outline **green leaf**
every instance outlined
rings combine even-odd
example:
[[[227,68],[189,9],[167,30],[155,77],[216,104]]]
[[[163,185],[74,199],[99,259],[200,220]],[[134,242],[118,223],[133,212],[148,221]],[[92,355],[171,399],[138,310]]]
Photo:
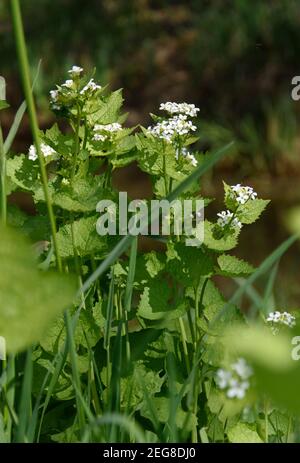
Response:
[[[137,314],[142,317],[149,320],[171,319],[175,319],[181,316],[185,313],[185,305],[176,303],[176,305],[170,303],[171,295],[171,291],[166,281],[159,278],[155,278],[148,281],[141,296]]]
[[[106,124],[112,123],[117,121],[119,116],[119,112],[123,102],[122,89],[116,91],[111,93],[107,96],[102,98],[101,104],[97,103],[97,110],[92,113],[88,115],[87,119],[90,125],[94,125],[95,123]]]
[[[167,270],[179,281],[187,285],[196,287],[199,281],[201,276],[209,276],[213,274],[214,268],[212,260],[206,251],[200,248],[189,247],[182,243],[178,243],[174,245],[170,244],[173,248],[173,258],[168,260]],[[170,245],[169,247],[169,257],[170,255]]]
[[[217,260],[220,268],[220,274],[231,277],[248,275],[252,273],[254,269],[251,265],[244,261],[234,256],[228,255],[222,254],[224,255],[219,256]]]
[[[262,439],[260,437],[256,431],[249,425],[242,423],[238,423],[228,431],[228,438],[231,443],[263,443]]]
[[[267,200],[260,199],[256,199],[254,200],[250,200],[244,205],[240,206],[237,214],[240,221],[244,224],[252,224],[258,219],[269,203],[271,201]]]
[[[57,241],[60,255],[65,258],[74,256],[74,247],[79,255],[83,257],[94,253],[98,255],[103,255],[107,248],[106,238],[97,234],[96,227],[98,216],[93,216],[84,218],[74,221],[72,225],[68,224],[61,227],[57,233]],[[73,241],[72,235],[74,238],[74,244]],[[72,226],[73,228],[73,234],[72,231]]]
[[[40,340],[49,324],[66,308],[72,304],[76,288],[72,278],[65,275],[59,275],[53,272],[45,273],[38,272],[34,258],[33,252],[27,242],[13,230],[1,229],[0,254],[1,271],[0,282],[0,333],[6,340],[8,352],[17,352]]]
[[[22,189],[30,191],[40,188],[39,171],[38,166],[36,165],[23,154],[7,159],[6,168],[7,175],[15,185]]]
[[[231,233],[229,233],[224,236],[218,239],[215,234],[215,224],[214,224],[206,220],[204,222],[204,245],[208,248],[215,251],[220,252],[227,251],[232,249],[236,246],[238,242],[238,238],[240,230],[237,229]]]

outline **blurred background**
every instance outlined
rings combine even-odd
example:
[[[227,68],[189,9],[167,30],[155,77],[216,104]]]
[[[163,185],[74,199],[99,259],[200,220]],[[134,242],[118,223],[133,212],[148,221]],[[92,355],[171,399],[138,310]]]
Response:
[[[48,107],[48,95],[50,88],[67,78],[66,72],[74,63],[88,69],[97,68],[96,76],[102,85],[109,83],[112,89],[123,88],[129,124],[149,123],[149,112],[158,112],[159,102],[170,101],[194,103],[201,108],[199,123],[200,142],[197,148],[206,150],[236,139],[236,149],[206,177],[203,186],[205,194],[216,199],[209,209],[212,218],[222,206],[223,191],[222,178],[229,184],[242,183],[252,185],[260,197],[269,198],[273,201],[258,223],[243,230],[240,245],[235,253],[257,265],[299,226],[300,220],[300,103],[291,99],[292,77],[300,74],[300,9],[299,0],[205,0],[166,1],[142,0],[21,0],[33,76],[42,59],[36,90],[40,125],[44,129],[53,123],[53,117]],[[6,133],[22,97],[8,2],[0,2],[0,72],[7,80],[7,95],[12,108],[4,113],[2,123]],[[276,287],[276,307],[291,308],[300,307],[300,247],[297,243],[284,257],[280,264]],[[143,175],[132,167],[119,174],[117,181],[125,189],[127,184],[132,196],[138,197],[147,192],[149,187]],[[32,138],[25,118],[14,147],[16,151],[27,151]],[[233,288],[227,284],[223,290],[230,292]]]

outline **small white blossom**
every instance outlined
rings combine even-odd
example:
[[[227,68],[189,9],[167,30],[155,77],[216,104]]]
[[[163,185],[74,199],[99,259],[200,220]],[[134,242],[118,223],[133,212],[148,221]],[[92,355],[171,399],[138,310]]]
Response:
[[[230,224],[230,227],[235,229],[236,228],[240,229],[242,228],[242,224],[238,219],[237,217],[234,217],[234,215],[231,211],[227,210],[225,211],[221,211],[221,212],[217,214],[218,218],[217,222],[220,226],[224,228]]]
[[[80,92],[81,95],[83,95],[90,91],[93,92],[94,92],[102,88],[101,86],[95,83],[93,78],[90,79],[90,80],[83,88]]]
[[[245,396],[248,389],[250,385],[248,381],[243,381],[241,382],[235,379],[231,379],[233,380],[230,380],[230,384],[226,394],[228,398],[234,398],[243,399]]]
[[[225,392],[227,397],[231,399],[235,398],[239,399],[243,399],[245,397],[246,393],[250,386],[250,382],[247,380],[254,374],[252,369],[243,358],[239,358],[235,363],[231,364],[228,370],[224,369],[218,369],[215,376],[215,381],[218,387]]]
[[[65,81],[66,82],[61,85],[62,87],[71,88],[73,87],[74,81],[71,79],[69,79]]]
[[[95,125],[93,130],[96,132],[101,131],[111,132],[115,132],[121,130],[122,130],[122,128],[121,124],[117,123],[112,123],[110,124],[103,125],[101,124],[97,124]]]
[[[181,135],[179,136],[186,135],[192,131],[196,131],[197,127],[190,121],[188,120],[186,115],[179,114],[169,119],[167,119],[157,123],[156,125],[148,127],[147,131],[154,136],[159,138],[164,139],[168,142],[171,142],[174,135]]]
[[[239,358],[236,362],[232,364],[232,368],[238,375],[241,379],[246,380],[251,376],[252,376],[253,372],[252,368],[249,366],[244,358]]]
[[[239,203],[243,205],[244,204],[249,200],[253,200],[257,198],[257,193],[254,191],[252,187],[247,186],[243,186],[240,184],[230,186],[231,190],[230,194],[232,198],[233,198]]]
[[[83,73],[83,68],[79,67],[80,66],[73,65],[71,69],[67,72],[73,77],[76,77],[80,75],[81,73],[82,71]]]
[[[216,383],[220,389],[224,389],[228,387],[229,385],[229,383],[232,378],[232,374],[230,371],[223,369],[219,369],[216,374],[215,381],[216,379]]]
[[[191,163],[195,168],[198,164],[198,162],[194,155],[189,152],[188,152],[187,148],[183,147],[181,150],[177,149],[176,150],[175,156],[177,160],[179,159],[180,155],[181,155],[191,162]]]
[[[45,158],[46,157],[52,155],[56,153],[54,149],[48,145],[44,143],[41,143],[40,145],[41,151]],[[28,152],[28,158],[33,161],[37,160],[38,157],[36,147],[33,145],[31,145]]]
[[[181,114],[192,117],[196,117],[198,112],[201,110],[194,105],[195,104],[181,103],[167,102],[165,103],[161,103],[160,107],[160,111],[161,110],[167,111],[170,114]]]
[[[287,312],[284,312],[277,311],[269,313],[267,320],[267,322],[274,324],[285,325],[289,327],[293,327],[296,323],[295,318],[294,316]]]
[[[56,102],[58,98],[58,95],[59,93],[57,89],[53,90],[51,90],[50,93],[50,97],[53,102]]]
[[[105,135],[100,134],[96,133],[93,136],[93,140],[98,141],[102,141],[102,142],[106,140],[108,137]]]

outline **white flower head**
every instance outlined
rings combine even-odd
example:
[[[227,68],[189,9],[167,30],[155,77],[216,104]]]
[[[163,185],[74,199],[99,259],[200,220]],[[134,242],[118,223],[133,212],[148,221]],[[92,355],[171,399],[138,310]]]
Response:
[[[122,125],[116,122],[114,123],[108,124],[102,125],[104,124],[96,124],[93,129],[96,132],[102,131],[107,132],[116,132],[122,130]]]
[[[201,110],[194,105],[195,104],[181,103],[167,102],[165,103],[161,103],[160,108],[160,110],[162,110],[167,112],[172,115],[173,114],[180,114],[192,117],[196,117],[198,112]]]
[[[253,372],[252,368],[250,367],[244,358],[239,358],[236,362],[231,365],[232,369],[234,370],[241,379],[246,380],[251,376],[252,376]]]
[[[198,165],[198,162],[194,155],[189,152],[186,147],[181,148],[181,150],[180,151],[177,147],[175,154],[176,161],[177,160],[178,160],[180,156],[183,156],[185,158],[195,167]]]
[[[44,157],[47,157],[57,153],[56,152],[53,148],[48,145],[44,143],[41,143],[40,146],[41,151]],[[38,158],[36,147],[33,145],[31,145],[28,152],[28,158],[33,161],[37,160]]]
[[[215,381],[218,387],[225,392],[226,396],[231,399],[243,399],[247,392],[250,387],[250,383],[249,378],[253,375],[253,371],[244,358],[239,358],[236,362],[230,365],[229,369],[218,369],[215,376]]]
[[[252,187],[246,186],[242,186],[241,184],[237,184],[230,187],[231,188],[230,192],[230,196],[234,199],[240,204],[244,205],[247,201],[251,200],[255,200],[257,198],[257,194],[253,189]]]
[[[102,88],[100,85],[96,84],[93,78],[92,77],[89,81],[83,88],[80,92],[81,95],[84,95],[90,92],[93,93]]]
[[[224,369],[219,369],[216,374],[216,375],[215,379],[217,384],[220,389],[224,389],[228,387],[231,379],[232,379],[232,374],[231,372]]]
[[[296,320],[294,316],[289,313],[285,311],[285,312],[276,311],[274,312],[269,313],[268,317],[266,321],[271,324],[274,325],[283,325],[287,326],[291,328],[296,325]]]
[[[106,135],[98,134],[100,133],[95,133],[93,136],[93,140],[96,141],[100,141],[104,142],[107,138],[107,136]]]
[[[71,75],[71,77],[75,78],[79,76],[83,72],[83,68],[79,67],[80,66],[73,65],[71,69],[67,72]]]
[[[73,79],[69,79],[65,81],[61,86],[66,88],[70,88],[69,89],[73,87],[74,83]]]
[[[50,97],[53,102],[57,102],[58,97],[59,93],[57,89],[53,90],[52,90],[48,93],[50,93]]]
[[[192,131],[196,131],[197,127],[193,125],[192,121],[187,120],[187,116],[180,114],[170,118],[157,123],[153,126],[148,127],[147,132],[158,138],[166,140],[167,142],[171,142],[173,137],[176,135],[181,136],[189,134]]]
[[[242,224],[238,219],[237,217],[234,217],[234,215],[231,211],[227,210],[225,211],[221,211],[221,212],[217,214],[218,218],[217,223],[223,228],[227,227],[228,226],[233,229],[240,229],[242,228]]]

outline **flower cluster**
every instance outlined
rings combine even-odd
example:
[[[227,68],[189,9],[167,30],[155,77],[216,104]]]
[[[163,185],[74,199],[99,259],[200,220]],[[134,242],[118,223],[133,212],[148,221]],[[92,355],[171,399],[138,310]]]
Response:
[[[71,78],[66,80],[66,81],[55,89],[50,91],[50,100],[52,109],[57,110],[61,110],[63,106],[67,103],[72,103],[74,99],[79,97],[84,98],[88,97],[94,94],[96,91],[101,89],[102,87],[95,82],[92,77],[84,86],[80,85],[81,81],[81,75],[83,71],[83,68],[74,65],[68,72]]]
[[[252,200],[256,199],[257,195],[257,194],[253,189],[252,187],[247,186],[243,186],[240,184],[236,184],[238,185],[231,186],[230,194],[231,198],[232,198],[237,201],[237,203],[244,205],[248,200]]]
[[[226,392],[226,396],[229,398],[235,398],[242,399],[245,397],[246,393],[250,386],[249,378],[253,375],[252,369],[247,363],[245,359],[239,358],[235,363],[231,364],[230,369],[226,370],[222,369],[217,370],[215,380],[218,387]]]
[[[116,122],[115,123],[107,124],[106,125],[100,124],[96,124],[93,129],[94,134],[93,136],[93,140],[98,141],[104,141],[110,136],[108,135],[121,130],[122,130],[122,125]]]
[[[234,213],[228,210],[224,211],[222,211],[216,215],[218,216],[217,224],[223,228],[227,227],[233,230],[240,229],[242,228],[242,224],[238,219],[238,218],[234,216]]]
[[[47,157],[57,153],[56,152],[53,148],[48,145],[44,143],[41,143],[40,146],[41,151],[44,157]],[[31,145],[28,152],[28,156],[29,160],[33,161],[37,160],[38,157],[36,147],[33,145]]]
[[[156,125],[148,127],[147,131],[154,136],[167,141],[168,142],[172,142],[172,140],[175,135],[180,136],[187,135],[192,131],[196,131],[196,126],[191,122],[193,121],[188,120],[186,115],[180,114],[175,116],[157,123]]]
[[[274,333],[278,332],[278,330],[277,326],[280,325],[287,326],[291,328],[296,325],[295,317],[289,313],[285,311],[285,312],[276,311],[274,312],[269,313],[267,320],[268,323],[272,324],[273,331]]]
[[[198,112],[201,110],[198,108],[193,104],[183,103],[167,102],[165,103],[161,103],[160,108],[160,110],[164,110],[170,114],[180,114],[192,117],[196,117]]]

